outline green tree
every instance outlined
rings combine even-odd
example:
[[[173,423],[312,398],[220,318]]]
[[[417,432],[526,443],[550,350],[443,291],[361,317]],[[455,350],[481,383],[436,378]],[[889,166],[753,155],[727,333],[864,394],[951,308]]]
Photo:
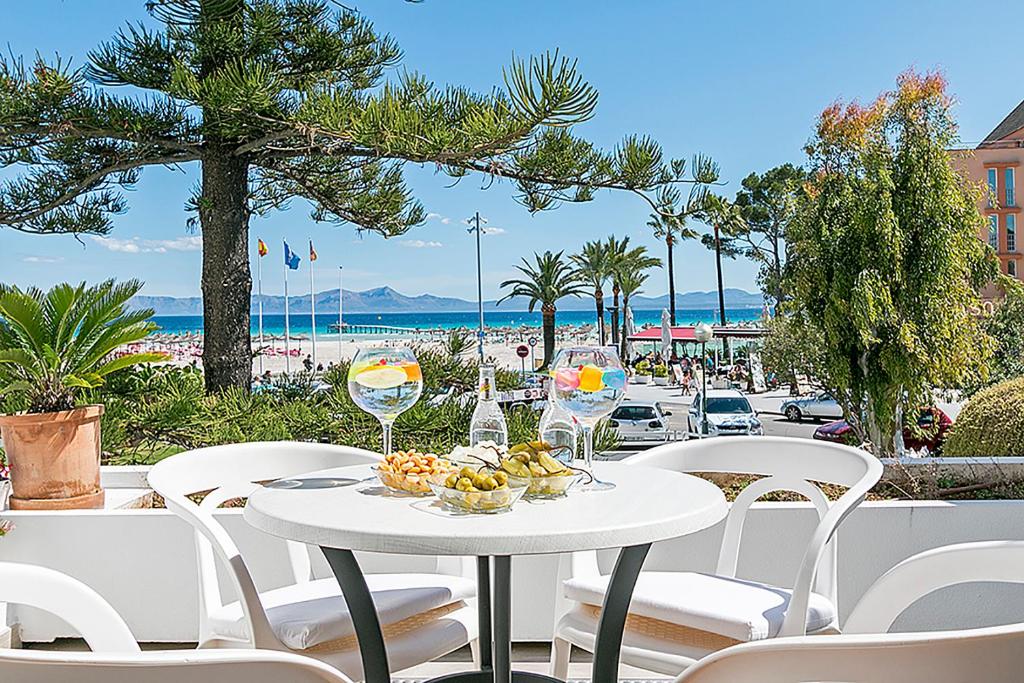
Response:
[[[956,128],[942,76],[909,72],[900,76],[896,90],[882,94],[871,106],[834,104],[822,113],[809,148],[810,179],[791,230],[786,290],[793,300],[786,306],[823,341],[819,380],[836,395],[859,440],[868,441],[879,456],[894,452],[903,414],[915,414],[920,406],[932,404],[934,388],[956,386],[983,374],[993,345],[972,310],[979,306],[978,288],[997,274],[991,250],[977,238],[984,221],[977,208],[977,189],[949,164],[948,151],[956,140]]]
[[[518,199],[532,211],[552,208],[564,201],[587,201],[601,188],[625,189],[646,196],[675,183],[715,182],[715,164],[698,156],[690,169],[682,160],[666,160],[656,141],[633,135],[609,152],[573,135],[572,127],[593,117],[598,94],[577,72],[575,62],[555,54],[515,61],[504,73],[504,87],[481,95],[459,86],[439,87],[412,71],[388,78],[402,54],[392,37],[377,33],[367,19],[331,0],[149,0],[150,22],[127,26],[91,52],[85,68],[72,68],[66,60],[0,58],[0,167],[18,167],[0,186],[0,224],[31,233],[107,233],[112,215],[126,210],[121,190],[135,186],[144,168],[199,164],[202,178],[188,206],[196,212],[203,239],[202,285],[205,335],[203,363],[207,390],[249,386],[251,372],[249,218],[285,207],[292,197],[310,201],[314,221],[349,224],[392,237],[423,221],[424,211],[403,182],[406,163],[428,164],[457,179],[475,171],[514,182]]]
[[[994,352],[990,364],[990,372],[984,382],[967,387],[968,393],[1006,380],[1024,377],[1024,288],[1015,281],[1003,275],[1006,297],[999,303],[993,314],[984,320],[985,331],[995,340]]]
[[[736,243],[738,236],[746,230],[746,224],[738,206],[721,196],[709,194],[698,215],[702,221],[711,226],[712,232],[702,236],[702,244],[715,252],[719,314],[719,324],[725,326],[727,322],[724,294],[722,259],[723,254],[730,258],[734,258],[741,252]],[[728,340],[723,338],[723,352],[728,355]]]
[[[604,318],[604,298],[603,287],[611,274],[611,266],[610,253],[607,245],[599,240],[585,243],[580,253],[569,257],[578,270],[581,276],[593,289],[593,294],[596,308],[599,343],[604,346],[606,334]]]
[[[614,273],[624,259],[627,259],[630,251],[628,235],[620,240],[611,234],[606,241],[606,249],[608,256],[609,277],[612,281],[612,289],[613,301],[611,317],[612,331],[612,341],[616,342],[619,338],[619,321],[620,285]]]
[[[686,226],[686,216],[678,214],[671,209],[664,214],[659,212],[652,212],[646,225],[652,229],[655,238],[665,241],[666,247],[666,270],[668,278],[668,291],[670,320],[672,325],[676,325],[676,292],[675,288],[673,251],[675,245],[684,240],[697,238],[698,233]]]
[[[614,269],[613,278],[622,296],[623,323],[630,303],[630,298],[639,293],[649,277],[648,271],[652,268],[662,266],[661,260],[648,255],[646,247],[640,245],[630,250],[622,257],[617,259]],[[619,340],[620,344],[620,357],[626,360],[626,337],[624,330]]]
[[[500,303],[512,297],[526,297],[528,301],[528,311],[533,312],[538,303],[541,307],[544,356],[541,369],[547,368],[553,357],[555,342],[555,329],[556,305],[558,300],[567,296],[579,297],[586,291],[584,282],[579,272],[573,269],[563,257],[563,252],[554,253],[546,250],[543,255],[534,254],[534,265],[524,258],[521,265],[515,267],[523,274],[522,278],[507,280],[501,283],[500,288],[512,287],[510,292],[497,302]]]
[[[742,189],[736,194],[735,202],[744,221],[744,227],[735,237],[734,241],[745,257],[760,265],[758,281],[765,296],[778,310],[784,299],[783,285],[783,270],[786,257],[785,240],[786,232],[796,213],[798,193],[807,176],[801,167],[787,163],[768,170],[762,174],[750,173],[742,182]]]

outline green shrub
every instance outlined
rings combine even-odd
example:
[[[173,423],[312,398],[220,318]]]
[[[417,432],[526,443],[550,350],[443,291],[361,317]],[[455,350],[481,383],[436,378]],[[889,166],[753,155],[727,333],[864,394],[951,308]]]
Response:
[[[642,360],[635,365],[635,370],[637,374],[642,375],[646,375],[650,373],[651,369],[651,365],[649,361],[645,360]]]
[[[943,449],[943,454],[947,456],[1024,456],[1024,377],[1002,382],[978,392],[966,404],[955,423]]]
[[[662,364],[657,364],[653,366],[653,377],[668,377],[668,370],[666,365]]]

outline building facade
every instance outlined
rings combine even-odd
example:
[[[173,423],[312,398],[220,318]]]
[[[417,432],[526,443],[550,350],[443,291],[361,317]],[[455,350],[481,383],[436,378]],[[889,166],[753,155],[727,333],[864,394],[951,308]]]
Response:
[[[987,195],[979,201],[979,208],[988,221],[979,236],[991,246],[998,256],[1002,272],[1019,280],[1024,280],[1024,217],[1021,210],[1024,199],[1018,191],[1018,185],[1024,181],[1024,103],[1020,103],[972,152],[961,157],[971,179],[985,186]],[[991,296],[995,292],[985,292]]]

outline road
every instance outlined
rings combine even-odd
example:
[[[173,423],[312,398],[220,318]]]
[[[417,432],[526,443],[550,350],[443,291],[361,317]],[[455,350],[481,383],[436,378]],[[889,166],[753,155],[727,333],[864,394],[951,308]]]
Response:
[[[827,420],[806,420],[798,423],[788,421],[779,411],[781,403],[789,397],[788,391],[783,390],[761,394],[752,394],[747,396],[752,406],[757,412],[764,426],[766,435],[811,438],[816,428]],[[647,385],[628,384],[625,400],[656,401],[673,414],[669,416],[669,426],[681,432],[686,430],[686,418],[693,396],[681,396],[679,387],[662,387],[651,384]],[[601,459],[620,460],[638,451],[627,447]]]

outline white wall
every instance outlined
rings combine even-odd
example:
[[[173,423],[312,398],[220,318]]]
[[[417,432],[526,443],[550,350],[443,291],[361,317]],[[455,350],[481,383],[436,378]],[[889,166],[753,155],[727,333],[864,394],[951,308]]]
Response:
[[[97,590],[123,614],[140,642],[186,642],[196,639],[196,583],[192,536],[186,525],[166,510],[112,510],[69,513],[5,512],[17,525],[15,532],[0,540],[0,559],[46,565],[73,575]],[[840,533],[840,609],[843,617],[872,581],[898,561],[927,548],[969,540],[1024,539],[1024,501],[973,501],[969,502],[882,502],[865,504],[844,523]],[[801,550],[816,516],[806,503],[764,503],[756,505],[749,515],[740,562],[740,576],[785,584],[792,582]],[[959,625],[1024,621],[1024,587],[978,585],[942,591],[922,601],[897,624],[901,629],[932,628],[947,624],[951,614]],[[555,555],[515,559],[513,571],[514,639],[543,640],[549,638],[553,620],[559,562]],[[257,582],[266,588],[287,581],[282,542],[248,527],[238,510],[221,510],[218,514],[254,568]],[[647,568],[713,569],[722,526],[654,547]],[[14,606],[9,619],[20,622],[24,641],[44,641],[75,634],[50,616]],[[431,563],[422,557],[361,556],[366,571],[426,569]],[[603,553],[602,562],[608,571],[615,554]],[[328,576],[325,562],[320,561],[316,571]]]

